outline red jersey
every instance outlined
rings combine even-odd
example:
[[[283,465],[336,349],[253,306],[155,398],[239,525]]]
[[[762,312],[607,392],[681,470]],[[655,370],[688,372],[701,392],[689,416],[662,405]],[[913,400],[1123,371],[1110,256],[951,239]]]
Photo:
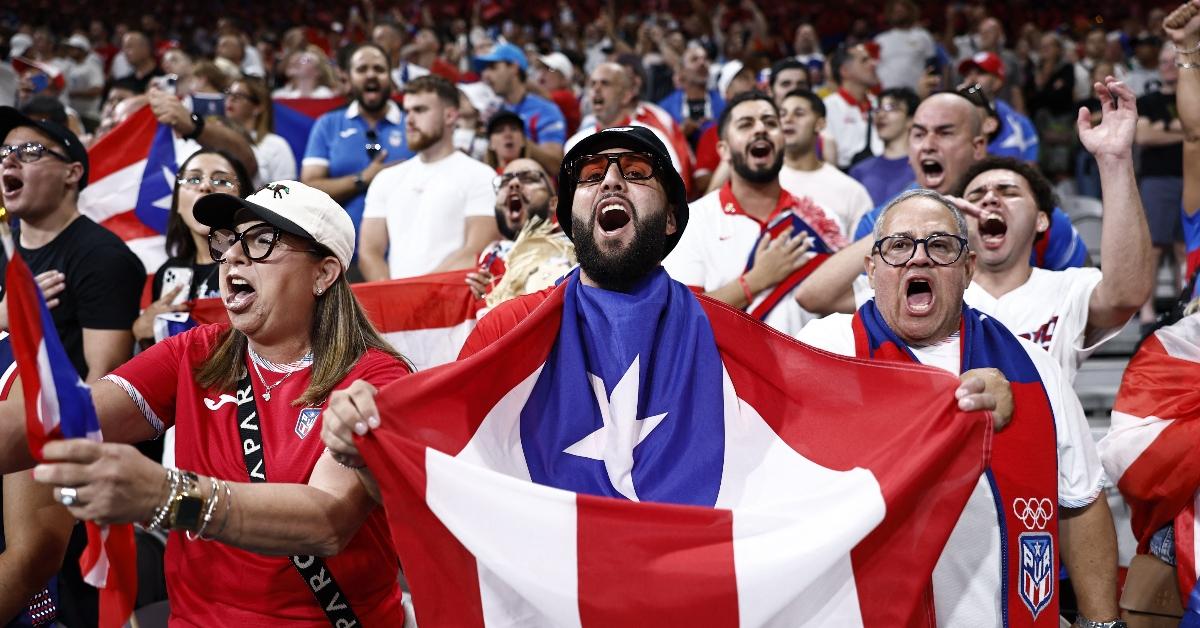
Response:
[[[489,346],[527,317],[533,310],[547,299],[556,286],[551,286],[545,289],[508,300],[495,307],[480,319],[460,350],[459,360],[466,358]]]
[[[263,556],[220,543],[187,539],[182,532],[171,532],[164,564],[171,606],[171,626],[266,625],[294,624],[328,627],[329,621],[287,556]],[[150,422],[175,427],[177,467],[231,482],[249,482],[238,425],[236,396],[197,386],[194,373],[218,343],[225,325],[205,325],[159,342],[112,373],[132,386],[131,396]],[[328,400],[308,408],[293,406],[289,400],[299,397],[310,383],[311,367],[294,373],[272,390],[272,400],[262,400],[263,386],[257,377],[252,377],[262,434],[266,475],[268,482],[306,484],[325,447],[320,437],[320,414]],[[342,553],[324,560],[363,625],[398,625],[404,621],[397,578],[399,561],[392,547],[382,508],[373,511]],[[409,372],[405,363],[377,350],[368,350],[337,388],[343,388],[360,378],[380,387]],[[268,383],[284,375],[264,370]],[[253,370],[247,355],[246,368]]]

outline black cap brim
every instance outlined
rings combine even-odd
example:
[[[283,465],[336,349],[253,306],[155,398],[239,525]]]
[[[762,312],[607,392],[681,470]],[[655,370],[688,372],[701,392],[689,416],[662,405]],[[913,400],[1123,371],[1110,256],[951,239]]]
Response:
[[[490,136],[494,133],[497,127],[506,123],[515,125],[519,127],[524,131],[524,123],[521,117],[517,113],[506,110],[501,110],[491,117],[487,123],[486,128],[485,135]]]
[[[268,223],[284,231],[306,239],[315,240],[312,235],[292,221],[269,209],[234,195],[223,193],[213,193],[200,198],[194,203],[193,214],[197,221],[213,229],[234,229],[238,212],[243,210]]]
[[[89,174],[89,163],[86,149],[76,135],[69,129],[54,122],[34,119],[23,114],[15,108],[3,105],[0,109],[0,141],[4,140],[13,129],[24,127],[35,128],[51,138],[63,148],[63,152],[74,162],[82,163],[83,171],[77,189],[82,190],[87,186]]]
[[[558,199],[556,215],[563,232],[571,238],[573,198],[576,186],[576,177],[569,167],[578,157],[595,154],[614,148],[621,148],[654,155],[658,162],[657,171],[667,195],[668,204],[673,207],[676,220],[676,231],[667,237],[664,256],[672,251],[678,242],[688,222],[689,211],[684,183],[680,174],[675,168],[665,145],[653,132],[643,126],[606,128],[578,142],[565,156],[560,169]]]

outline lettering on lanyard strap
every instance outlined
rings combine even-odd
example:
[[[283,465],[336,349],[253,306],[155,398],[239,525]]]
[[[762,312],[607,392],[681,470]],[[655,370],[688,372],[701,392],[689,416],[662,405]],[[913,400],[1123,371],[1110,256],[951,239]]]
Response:
[[[332,626],[339,628],[352,628],[361,624],[331,572],[319,556],[295,555],[289,559],[313,595]],[[251,377],[248,371],[238,385],[239,404],[237,410],[240,437],[242,441],[245,465],[251,482],[266,482],[264,454],[256,400],[253,394]]]

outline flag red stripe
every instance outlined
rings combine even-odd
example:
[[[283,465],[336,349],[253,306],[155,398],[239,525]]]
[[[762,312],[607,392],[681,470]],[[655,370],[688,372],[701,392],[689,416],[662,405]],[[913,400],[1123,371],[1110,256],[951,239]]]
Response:
[[[580,494],[576,498],[577,518],[580,616],[583,628],[644,625],[662,628],[702,626],[735,628],[738,624],[738,601],[733,549],[733,513],[727,510],[709,510],[658,504],[641,508],[636,519],[631,518],[628,502]],[[645,567],[638,570],[627,569],[630,564]]]
[[[1175,520],[1175,541],[1177,564],[1177,575],[1182,600],[1187,600],[1197,581],[1195,547],[1195,502],[1190,502],[1178,515]]]
[[[272,101],[290,108],[311,118],[315,119],[328,112],[341,107],[346,106],[347,102],[345,98],[341,97],[335,97],[331,98],[276,98]]]
[[[35,371],[21,378],[28,445],[32,456],[40,462],[42,458],[42,448],[47,441],[56,438],[57,426],[47,435],[42,424],[39,406],[40,383],[36,367],[39,348],[42,342],[39,299],[31,272],[19,254],[14,254],[8,263],[6,274],[8,309],[11,330],[29,330],[30,333],[17,333],[9,335],[14,358],[18,365],[27,365]]]
[[[471,318],[484,302],[475,298],[465,282],[466,271],[452,271],[445,273],[403,279],[352,285],[352,289],[374,325],[382,332],[390,332],[451,327]],[[201,324],[228,323],[227,313],[219,298],[195,300],[191,312],[194,319]]]
[[[1114,406],[1114,410],[1140,417],[1154,416],[1166,419],[1200,416],[1200,395],[1195,394],[1195,380],[1180,373],[1200,373],[1200,364],[1169,355],[1157,336],[1151,335],[1146,341],[1127,367]]]
[[[113,216],[99,223],[124,241],[128,241],[140,238],[158,236],[162,235],[148,226],[139,219],[133,209]]]
[[[958,379],[941,370],[917,365],[871,362],[828,354],[753,322],[720,302],[700,298],[714,330],[719,350],[739,397],[755,408],[781,439],[806,458],[833,470],[849,470],[865,459],[880,484],[888,509],[888,519],[904,525],[878,526],[851,554],[864,623],[868,627],[920,626],[932,621],[927,581],[910,577],[914,573],[931,573],[941,549],[930,547],[929,539],[946,539],[988,461],[992,432],[988,413],[959,413],[952,392]],[[907,393],[889,398],[889,421],[880,421],[876,392],[884,386]],[[918,458],[909,447],[895,447],[896,443],[927,443],[926,456],[941,452],[942,458]],[[955,417],[952,429],[916,417]],[[838,420],[838,430],[821,429],[812,422]],[[871,439],[846,440],[844,434],[871,433]],[[981,444],[981,451],[962,452],[962,443]],[[783,386],[789,382],[805,382],[805,386]],[[826,409],[837,408],[836,418]]]
[[[116,128],[101,138],[88,150],[89,162],[89,184],[93,183],[147,157],[158,123],[149,106],[145,106],[130,116]]]

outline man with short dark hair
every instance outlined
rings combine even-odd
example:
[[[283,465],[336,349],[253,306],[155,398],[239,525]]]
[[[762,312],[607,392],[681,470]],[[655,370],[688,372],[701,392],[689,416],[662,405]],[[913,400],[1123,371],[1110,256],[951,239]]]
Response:
[[[827,114],[826,118],[827,126],[825,135],[833,140],[833,150],[828,151],[828,159],[839,168],[847,169],[855,163],[857,158],[861,159],[882,153],[883,143],[871,128],[872,111],[876,105],[875,98],[871,92],[879,83],[876,67],[878,63],[877,48],[868,49],[867,45],[860,44],[847,48],[842,46],[831,56],[830,63],[832,77],[838,86],[838,90],[824,98]]]
[[[563,146],[567,138],[565,117],[553,102],[530,92],[526,86],[528,63],[525,53],[515,45],[508,43],[501,43],[494,46],[490,53],[475,58],[483,80],[501,99],[501,108],[516,112],[526,124],[526,135],[529,139],[528,155],[544,166],[552,175],[556,175],[563,155]]]
[[[703,46],[697,43],[691,43],[686,49],[676,70],[675,80],[677,89],[660,101],[659,105],[667,111],[682,128],[684,134],[693,146],[699,141],[700,135],[720,117],[725,105],[722,95],[715,89],[709,89],[709,76],[710,64],[708,53]]]
[[[825,108],[821,99],[814,93],[805,89],[796,89],[775,100],[779,104],[781,124],[785,142],[784,163],[779,175],[780,185],[796,198],[808,197],[836,219],[844,236],[856,224],[860,217],[874,207],[869,194],[862,184],[818,156],[817,145],[819,134],[825,126]]]
[[[796,89],[812,90],[812,86],[809,76],[809,70],[806,64],[793,58],[786,58],[775,63],[770,69],[770,77],[769,92],[775,100],[777,105],[781,106],[784,96]]]
[[[603,129],[621,126],[639,126],[647,128],[657,136],[667,147],[673,166],[678,171],[683,172],[683,163],[675,149],[669,136],[654,125],[648,124],[636,118],[639,100],[631,74],[621,65],[611,62],[600,63],[592,72],[589,81],[595,124],[582,127],[565,143],[564,148],[568,151],[585,138],[590,136]]]
[[[908,155],[910,130],[913,117],[920,101],[916,93],[909,88],[894,88],[882,91],[879,97],[880,104],[875,113],[875,130],[884,143],[884,151],[880,155],[861,161],[849,170],[849,174],[864,185],[871,197],[873,206],[881,205],[910,186],[915,179]],[[857,227],[856,223],[851,226],[851,230]]]
[[[366,43],[360,45],[350,54],[348,70],[352,101],[349,106],[326,113],[317,120],[310,132],[301,168],[301,181],[327,193],[344,207],[359,230],[362,219],[367,189],[379,172],[387,166],[407,159],[415,153],[406,146],[401,108],[391,99],[390,65],[386,54],[378,45]],[[353,274],[358,274],[357,266],[351,266]]]
[[[785,298],[813,268],[807,266],[818,253],[827,254],[845,244],[837,220],[807,197],[795,197],[780,185],[785,143],[778,112],[774,101],[763,92],[751,91],[732,98],[718,125],[721,158],[731,164],[731,177],[723,186],[691,204],[691,226],[674,252],[663,263],[677,281],[703,289],[707,295],[744,310],[787,334],[796,332],[812,317],[790,298]]]
[[[78,212],[78,193],[87,185],[88,159],[85,149],[75,134],[54,122],[31,120],[10,107],[0,107],[0,155],[0,187],[3,191],[3,203],[10,215],[20,220],[20,233],[14,244],[36,276],[49,303],[59,336],[80,377],[90,384],[130,358],[133,349],[131,327],[139,312],[138,307],[146,272],[139,260],[118,237]],[[7,309],[3,309],[3,328],[8,328]],[[0,269],[7,265],[0,260]]]
[[[472,268],[484,247],[499,236],[493,216],[493,169],[453,148],[453,132],[458,120],[459,93],[454,85],[440,76],[428,75],[412,80],[407,86],[404,105],[408,147],[417,157],[381,171],[368,190],[359,238],[359,267],[367,281],[404,278],[436,272]]]

